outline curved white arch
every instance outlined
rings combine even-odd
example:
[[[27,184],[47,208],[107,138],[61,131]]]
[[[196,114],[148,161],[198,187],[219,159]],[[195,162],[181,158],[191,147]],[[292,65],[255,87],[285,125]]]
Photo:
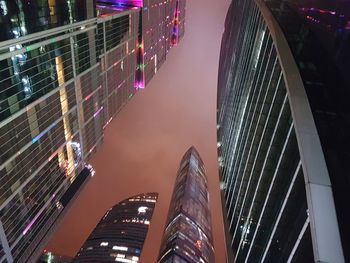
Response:
[[[293,56],[287,41],[282,30],[263,0],[255,0],[255,1],[267,25],[274,43],[282,70],[288,95],[292,115],[303,169],[309,214],[314,256],[316,262],[328,262],[337,263],[345,262],[341,242],[336,214],[330,179],[324,156],[318,134],[307,96],[300,73]]]

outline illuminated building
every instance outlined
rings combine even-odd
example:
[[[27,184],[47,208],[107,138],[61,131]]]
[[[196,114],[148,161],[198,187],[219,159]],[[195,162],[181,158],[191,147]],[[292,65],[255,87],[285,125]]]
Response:
[[[108,210],[92,232],[81,248],[73,262],[122,262],[137,263],[139,260],[154,210],[158,195],[157,193],[146,193],[137,195],[124,200]]]
[[[348,262],[350,258],[350,215],[348,207],[350,182],[349,175],[350,119],[348,101],[350,97],[350,84],[349,65],[350,57],[349,32],[350,8],[348,2],[338,1],[247,0],[243,1],[232,1],[226,20],[221,50],[218,86],[218,113],[217,117],[218,149],[222,195],[228,239],[228,248],[232,257],[228,262]]]
[[[214,252],[212,236],[211,221],[211,215],[209,205],[209,195],[207,187],[207,179],[204,164],[195,148],[191,147],[184,155],[180,164],[170,205],[166,226],[164,233],[158,263],[176,262],[181,263],[210,263],[214,262]]]
[[[186,0],[143,0],[142,19],[142,33],[144,45],[144,72],[145,84],[148,84],[149,82],[166,59],[166,56],[172,46],[172,36],[174,29],[175,20],[177,19],[177,24],[176,28],[179,41],[183,37],[185,30],[185,12]]]
[[[73,258],[68,257],[54,254],[51,252],[45,252],[40,258],[37,263],[71,263],[73,260]]]
[[[139,6],[128,6],[97,4],[95,0],[32,0],[24,1],[0,0],[0,7],[0,144],[0,262],[20,262],[36,260],[62,217],[79,191],[93,172],[88,163],[91,157],[103,141],[104,130],[111,120],[134,95],[137,63],[137,49],[141,22],[140,15],[144,12]]]
[[[175,45],[183,38],[185,30],[185,14],[186,0],[100,0],[100,2],[122,6],[141,7],[138,41],[137,56],[137,72],[135,84],[136,89],[143,89],[149,82],[166,59],[166,56],[172,46]]]

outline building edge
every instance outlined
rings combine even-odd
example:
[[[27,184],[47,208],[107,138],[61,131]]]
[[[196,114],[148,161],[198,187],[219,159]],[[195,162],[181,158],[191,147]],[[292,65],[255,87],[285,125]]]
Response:
[[[73,196],[67,204],[62,210],[58,217],[56,217],[46,233],[40,241],[32,251],[28,258],[26,258],[26,262],[37,262],[42,254],[42,252],[47,244],[58,229],[67,213],[67,212],[75,202],[78,196],[81,192],[86,186],[89,181],[92,174],[90,171],[89,173],[83,182],[74,194]],[[80,173],[82,173],[88,168],[86,168]]]

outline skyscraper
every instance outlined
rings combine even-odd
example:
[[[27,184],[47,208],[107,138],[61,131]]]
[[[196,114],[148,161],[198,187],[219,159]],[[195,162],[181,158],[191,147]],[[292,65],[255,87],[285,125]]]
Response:
[[[163,45],[169,47],[172,17],[167,14],[176,14],[175,2],[171,1],[139,1],[130,1],[132,6],[121,0],[101,2],[93,0],[32,0],[24,1],[2,0],[0,4],[0,148],[0,262],[21,262],[38,258],[42,249],[56,225],[94,170],[88,163],[93,154],[103,141],[104,130],[111,120],[132,97],[139,87],[139,80],[145,80],[137,71],[143,71],[147,62],[157,65],[153,72],[161,65],[160,61],[146,57],[153,52],[139,53],[140,39],[143,39],[151,50],[156,50]],[[153,39],[143,31],[144,17],[151,20],[163,30]],[[153,18],[158,11],[163,15]],[[145,15],[149,10],[153,10],[151,14]],[[166,20],[170,27],[165,25]]]
[[[350,96],[349,73],[349,6],[348,2],[334,1],[247,0],[243,1],[233,1],[227,15],[221,50],[218,86],[218,150],[222,193],[227,223],[227,233],[233,240],[227,244],[236,262],[342,262],[350,260],[349,247],[349,225],[350,215],[348,208],[350,180],[348,170],[350,140],[346,134],[350,133],[348,102]]]
[[[163,236],[161,248],[158,262],[161,263],[175,262],[180,263],[210,263],[214,262],[214,252],[212,236],[211,215],[209,205],[209,195],[207,187],[207,180],[205,168],[199,154],[193,146],[184,155],[180,164],[171,201],[165,230]]]
[[[122,262],[137,263],[139,259],[148,230],[154,210],[158,195],[157,193],[146,193],[137,195],[124,200],[108,210],[83,245],[74,260],[74,262]]]

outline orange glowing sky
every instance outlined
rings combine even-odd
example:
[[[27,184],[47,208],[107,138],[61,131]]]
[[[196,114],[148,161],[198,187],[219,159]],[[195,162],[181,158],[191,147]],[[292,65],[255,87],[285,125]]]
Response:
[[[186,150],[192,145],[197,148],[206,166],[209,182],[216,263],[225,263],[225,251],[217,165],[216,138],[216,97],[218,64],[221,39],[224,28],[224,21],[230,0],[187,0],[186,27],[185,37],[177,47],[172,49],[166,61],[146,88],[135,95],[106,129],[104,142],[91,161],[97,174],[89,181],[65,217],[47,249],[63,255],[74,256],[107,209],[124,199],[141,192],[159,192],[159,197],[141,257],[141,263],[155,263],[157,258],[170,200],[179,163]]]

